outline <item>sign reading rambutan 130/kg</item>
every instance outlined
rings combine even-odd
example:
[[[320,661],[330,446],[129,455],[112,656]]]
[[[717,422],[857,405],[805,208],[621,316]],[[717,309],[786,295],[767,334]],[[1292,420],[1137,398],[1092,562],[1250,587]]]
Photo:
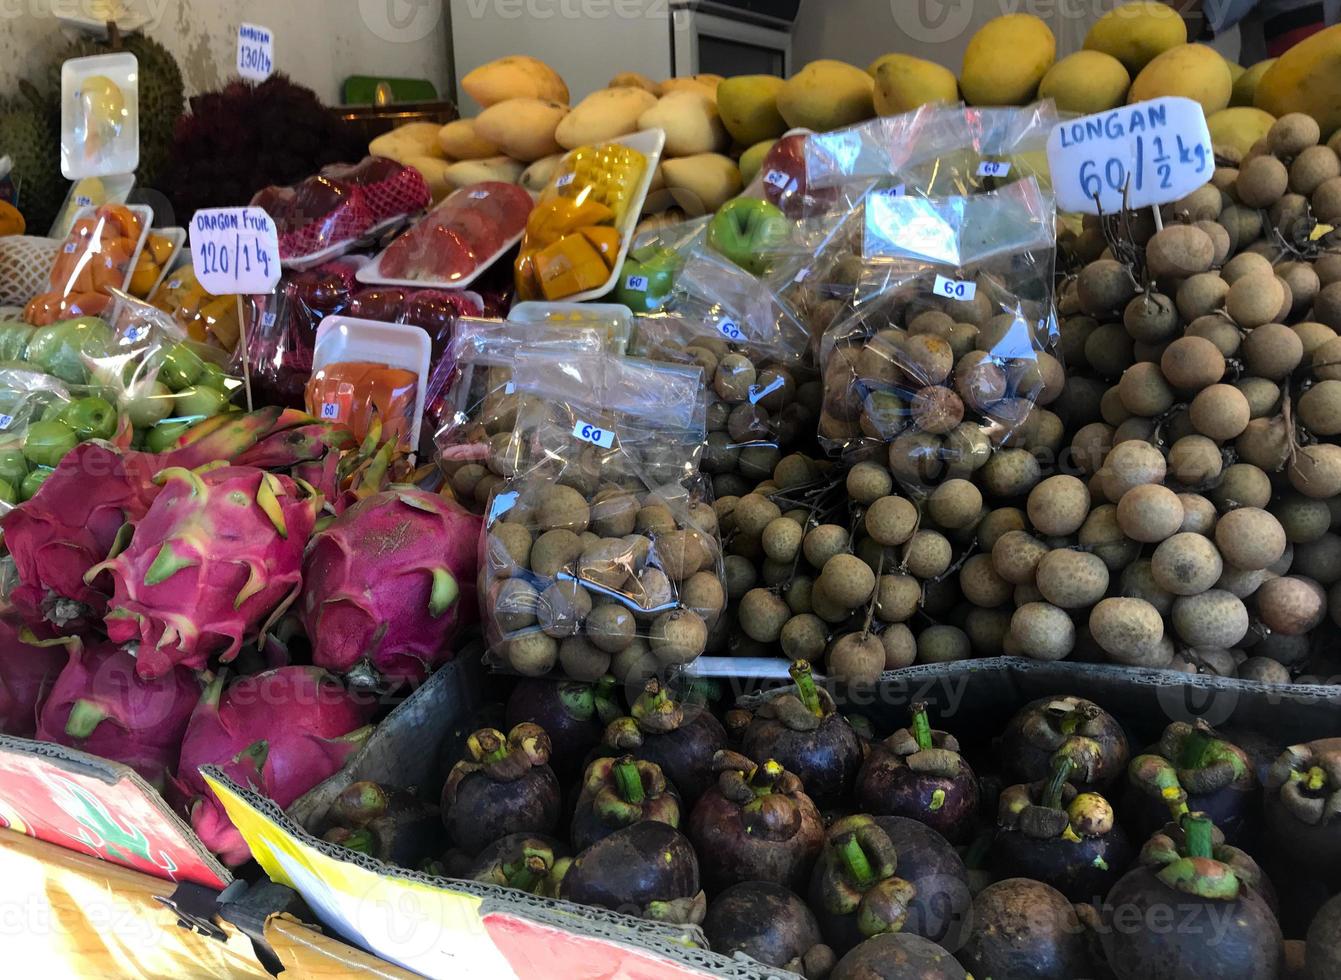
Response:
[[[1060,123],[1054,129],[1048,142],[1048,156],[1059,209],[1096,214],[1160,205],[1180,199],[1207,182],[1214,171],[1214,153],[1202,106],[1191,99],[1170,96]]]

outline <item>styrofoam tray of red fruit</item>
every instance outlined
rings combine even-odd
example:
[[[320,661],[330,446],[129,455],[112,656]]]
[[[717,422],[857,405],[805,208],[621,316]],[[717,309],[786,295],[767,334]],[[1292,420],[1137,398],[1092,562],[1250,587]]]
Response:
[[[499,182],[483,182],[458,189],[356,274],[359,282],[424,288],[463,289],[520,242],[534,199],[530,192],[516,185]]]
[[[333,165],[291,187],[265,187],[254,196],[250,205],[263,208],[276,221],[282,265],[293,268],[306,268],[338,256],[430,205],[431,193],[422,176],[415,170],[385,158],[368,157],[356,165]]]

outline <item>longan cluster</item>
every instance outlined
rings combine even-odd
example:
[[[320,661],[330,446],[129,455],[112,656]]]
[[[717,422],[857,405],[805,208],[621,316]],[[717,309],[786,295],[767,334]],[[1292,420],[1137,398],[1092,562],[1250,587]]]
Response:
[[[569,678],[591,681],[611,672],[619,679],[652,675],[696,659],[707,646],[708,634],[727,605],[721,570],[716,515],[712,506],[698,499],[670,499],[608,481],[586,492],[569,484],[520,480],[507,501],[497,497],[487,530],[483,579],[486,629],[492,652],[504,666],[528,676],[544,676],[558,666]]]

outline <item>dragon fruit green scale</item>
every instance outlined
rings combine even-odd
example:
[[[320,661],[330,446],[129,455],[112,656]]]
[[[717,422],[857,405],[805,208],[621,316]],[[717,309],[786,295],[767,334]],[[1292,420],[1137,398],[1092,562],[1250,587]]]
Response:
[[[182,468],[166,469],[154,479],[164,486],[139,524],[125,551],[88,571],[89,579],[108,572],[115,587],[104,622],[109,636],[116,643],[135,642],[137,672],[144,678],[160,677],[177,665],[202,670],[213,655],[225,662],[233,660],[244,643],[252,642],[296,599],[301,585],[302,553],[315,525],[322,498],[306,484],[253,467],[224,466],[193,471]]]

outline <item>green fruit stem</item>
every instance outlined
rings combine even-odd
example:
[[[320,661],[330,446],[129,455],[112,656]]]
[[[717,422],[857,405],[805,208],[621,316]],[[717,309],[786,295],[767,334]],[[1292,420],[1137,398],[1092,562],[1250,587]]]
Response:
[[[488,765],[502,761],[508,755],[508,750],[506,740],[502,733],[493,729],[483,729],[471,735],[468,740],[468,745],[473,757],[482,765]]]
[[[758,766],[750,776],[749,784],[756,797],[771,794],[777,782],[782,776],[785,770],[780,763],[770,758],[762,765]]]
[[[617,761],[614,766],[614,773],[620,797],[628,804],[635,805],[642,803],[646,799],[641,775],[632,757],[624,756]]]
[[[546,874],[545,862],[539,856],[530,856],[514,871],[506,876],[509,887],[522,891],[533,893]]]
[[[1210,818],[1201,813],[1187,813],[1181,818],[1185,837],[1185,853],[1189,858],[1213,858],[1213,824]]]
[[[913,705],[913,734],[920,750],[927,750],[933,748],[934,744],[931,727],[927,713],[927,707],[925,703],[918,703]]]
[[[805,660],[797,660],[792,665],[789,672],[797,686],[800,700],[807,710],[819,718],[824,714],[809,662]]]
[[[855,834],[847,834],[839,846],[839,857],[852,880],[860,891],[867,890],[876,880],[876,876],[864,851]]]
[[[1178,763],[1179,767],[1185,769],[1199,769],[1207,764],[1207,757],[1212,746],[1213,740],[1208,731],[1198,725],[1189,731],[1183,742]]]
[[[107,715],[103,709],[91,701],[80,699],[75,702],[67,719],[65,731],[68,736],[79,739],[87,739],[101,722],[106,719]]]
[[[365,829],[358,829],[351,832],[347,838],[342,842],[342,846],[360,853],[371,855],[373,848],[373,838],[371,832]]]
[[[1055,756],[1052,762],[1052,772],[1044,789],[1042,806],[1052,809],[1062,809],[1062,797],[1064,788],[1076,764],[1068,756]]]

